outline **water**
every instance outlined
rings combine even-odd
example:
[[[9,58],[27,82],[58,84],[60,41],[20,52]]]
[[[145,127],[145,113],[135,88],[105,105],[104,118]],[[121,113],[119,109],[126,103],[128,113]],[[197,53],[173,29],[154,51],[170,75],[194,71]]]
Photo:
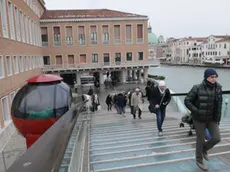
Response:
[[[172,91],[177,92],[187,92],[191,89],[194,84],[198,84],[199,83],[203,80],[204,72],[206,68],[198,67],[178,66],[163,66],[163,65],[159,67],[151,67],[149,70],[149,74],[158,75],[162,75],[166,77],[166,81],[165,79],[167,85]],[[217,80],[223,87],[223,90],[230,90],[230,69],[218,69],[220,68],[216,69],[216,70],[219,76]]]

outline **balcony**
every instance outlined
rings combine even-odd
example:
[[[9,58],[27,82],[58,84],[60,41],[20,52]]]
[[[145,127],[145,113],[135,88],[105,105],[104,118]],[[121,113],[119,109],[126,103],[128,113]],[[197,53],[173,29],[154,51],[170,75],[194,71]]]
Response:
[[[79,39],[79,45],[85,45],[86,44],[85,39]]]
[[[88,64],[84,63],[72,64],[51,65],[44,65],[43,70],[45,72],[52,72],[58,71],[75,70],[77,71],[82,70],[93,70],[91,69],[98,70],[103,70],[104,68],[108,69],[109,68],[141,68],[153,66],[159,66],[160,63],[158,59],[152,59],[150,60],[138,61],[134,61],[122,62],[118,61],[114,63],[107,62],[101,63],[92,63]]]
[[[42,47],[48,47],[48,42],[42,42]]]
[[[72,46],[73,45],[73,41],[66,41],[67,46]]]
[[[90,40],[91,45],[93,45],[97,44],[97,40]]]
[[[109,44],[109,40],[103,40],[103,44]]]
[[[132,44],[132,39],[126,39],[126,44]]]
[[[138,44],[140,44],[144,43],[144,39],[142,38],[138,38],[137,41]]]
[[[116,61],[115,64],[116,65],[118,66],[121,65],[121,61]]]
[[[121,39],[114,39],[114,43],[117,44],[121,44]]]
[[[56,47],[60,47],[61,45],[61,41],[54,41],[54,46]]]

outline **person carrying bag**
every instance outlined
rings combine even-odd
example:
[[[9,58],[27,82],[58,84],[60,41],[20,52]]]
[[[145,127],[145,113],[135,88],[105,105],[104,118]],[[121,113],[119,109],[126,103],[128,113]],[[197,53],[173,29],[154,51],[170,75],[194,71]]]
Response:
[[[152,93],[150,100],[149,110],[151,113],[155,113],[157,118],[156,123],[157,121],[158,134],[159,136],[163,136],[163,131],[162,126],[165,118],[166,112],[166,108],[169,103],[171,99],[171,94],[169,90],[166,86],[164,81],[160,81],[158,85],[158,86],[153,88]]]

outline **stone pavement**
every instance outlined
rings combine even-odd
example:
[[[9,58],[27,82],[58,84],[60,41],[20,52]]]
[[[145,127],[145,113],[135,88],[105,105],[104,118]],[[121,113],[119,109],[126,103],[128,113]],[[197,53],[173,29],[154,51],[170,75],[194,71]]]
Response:
[[[26,150],[26,142],[24,138],[15,130],[14,134],[12,136],[5,147],[3,151],[3,152],[0,153],[0,172],[5,172],[5,168],[7,169],[13,164],[15,160],[21,156]],[[4,162],[5,160],[5,164]]]
[[[106,106],[104,102],[107,95],[112,90],[104,90],[100,97],[103,109],[91,115],[89,131],[89,155],[90,171],[97,172],[146,172],[157,171],[168,172],[172,171],[177,172],[197,172],[201,171],[196,165],[194,159],[195,144],[196,140],[195,135],[195,131],[193,136],[188,136],[189,127],[186,124],[185,128],[179,128],[180,119],[182,115],[174,110],[172,105],[167,108],[167,116],[163,127],[164,133],[164,137],[159,137],[156,126],[156,119],[155,115],[148,112],[147,103],[144,107],[142,119],[133,119],[129,109],[127,107],[126,117],[116,114],[115,108],[111,113],[104,109]],[[210,157],[210,161],[204,163],[209,167],[209,171],[219,171],[230,172],[230,119],[223,119],[220,126],[222,141],[218,145],[209,152]],[[123,90],[127,88],[127,85],[117,87],[117,90]],[[129,85],[128,89],[134,86],[133,85]]]

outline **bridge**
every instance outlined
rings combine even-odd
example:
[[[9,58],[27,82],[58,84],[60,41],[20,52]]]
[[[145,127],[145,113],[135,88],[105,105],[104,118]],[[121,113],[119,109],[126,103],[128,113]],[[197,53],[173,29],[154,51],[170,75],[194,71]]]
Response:
[[[164,136],[159,138],[156,123],[155,115],[148,112],[148,103],[144,104],[142,119],[133,119],[128,108],[126,110],[126,117],[116,114],[115,110],[108,112],[104,103],[106,95],[112,90],[103,90],[100,98],[102,109],[95,113],[89,113],[82,110],[83,103],[80,101],[80,97],[75,99],[75,106],[46,132],[41,138],[18,159],[6,172],[24,171],[25,172],[48,172],[52,171],[65,172],[141,172],[161,171],[188,172],[200,171],[195,162],[194,154],[196,138],[195,131],[192,136],[188,136],[189,127],[180,128],[179,125],[182,114],[180,110],[183,103],[178,105],[179,100],[183,102],[184,94],[174,94],[173,100],[167,108],[166,119],[163,126],[164,132]],[[218,145],[209,152],[210,157],[210,161],[204,163],[209,167],[210,171],[221,171],[225,172],[230,171],[230,114],[226,113],[228,104],[223,102],[224,114],[220,126],[221,136],[222,140]],[[135,84],[125,84],[117,87],[116,91],[120,91],[135,87]],[[229,93],[223,96],[229,98]],[[145,85],[141,85],[142,89]]]

